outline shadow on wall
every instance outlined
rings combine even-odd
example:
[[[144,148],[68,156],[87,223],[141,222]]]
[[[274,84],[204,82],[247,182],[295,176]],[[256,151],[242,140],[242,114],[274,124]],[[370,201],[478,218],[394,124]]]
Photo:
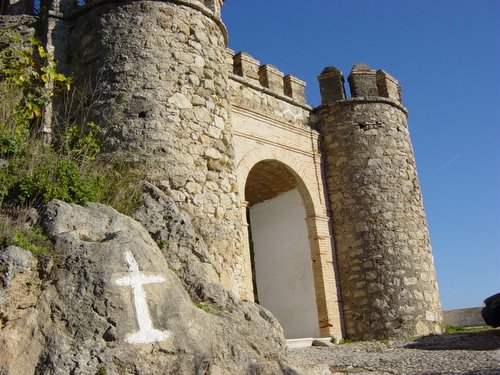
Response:
[[[464,333],[446,334],[426,336],[415,340],[411,343],[404,347],[410,349],[429,350],[475,350],[479,351],[490,350],[496,350],[500,349],[500,329],[492,329],[487,331]]]

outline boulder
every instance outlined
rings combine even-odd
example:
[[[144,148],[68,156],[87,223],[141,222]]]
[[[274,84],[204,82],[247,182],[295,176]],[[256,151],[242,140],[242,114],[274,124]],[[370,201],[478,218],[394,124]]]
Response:
[[[9,287],[12,280],[16,275],[23,272],[28,268],[34,264],[35,260],[31,252],[28,251],[16,246],[9,246],[0,252],[0,287],[6,288]]]
[[[43,273],[34,264],[12,279],[7,289],[5,302],[0,307],[1,324],[0,337],[0,374],[22,375],[35,374],[53,375],[60,374],[272,374],[298,374],[286,364],[286,343],[281,328],[271,314],[256,304],[238,300],[220,288],[200,247],[201,258],[194,254],[200,264],[187,266],[192,257],[178,261],[184,266],[181,277],[177,276],[157,244],[140,223],[104,205],[92,204],[84,207],[53,200],[47,206],[39,219],[55,248],[50,267],[45,266]],[[201,279],[207,281],[207,286],[201,294],[197,291],[199,284],[191,288],[190,282],[199,271]],[[197,235],[189,232],[189,222],[185,220],[186,228],[180,223],[167,225],[180,226],[176,236]],[[194,247],[186,240],[187,248],[194,252]],[[174,238],[170,227],[170,241]],[[206,294],[212,298],[200,298]],[[176,246],[184,243],[179,239]]]

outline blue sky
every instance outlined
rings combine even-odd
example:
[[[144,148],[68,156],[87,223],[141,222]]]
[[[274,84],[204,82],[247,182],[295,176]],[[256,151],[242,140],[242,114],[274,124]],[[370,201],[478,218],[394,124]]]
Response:
[[[353,64],[363,61],[375,69],[383,69],[398,79],[403,88],[404,102],[409,111],[409,123],[430,231],[443,308],[448,309],[479,306],[486,297],[500,291],[500,4],[500,0],[246,0],[226,0],[223,10],[223,20],[229,31],[229,48],[247,52],[263,63],[273,64],[286,74],[292,74],[309,83],[306,92],[309,104],[316,106],[321,102],[316,78],[325,66],[334,65],[348,75]]]

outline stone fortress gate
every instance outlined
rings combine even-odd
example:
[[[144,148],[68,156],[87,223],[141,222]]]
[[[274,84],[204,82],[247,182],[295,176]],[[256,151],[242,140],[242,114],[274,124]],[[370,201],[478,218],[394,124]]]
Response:
[[[419,308],[412,304],[417,297],[424,321],[414,327],[415,332],[427,332],[429,322],[432,330],[439,330],[439,302],[420,190],[406,122],[407,112],[402,105],[400,87],[395,79],[383,71],[376,71],[363,64],[355,65],[349,77],[352,99],[346,98],[342,73],[333,67],[326,68],[319,77],[323,105],[313,110],[306,104],[304,93],[305,83],[290,75],[286,76],[271,65],[263,65],[247,54],[229,52],[231,118],[234,136],[236,168],[239,190],[242,194],[242,217],[248,229],[243,244],[248,244],[246,267],[252,266],[252,272],[246,271],[248,290],[251,281],[255,299],[274,313],[283,326],[287,337],[306,337],[320,335],[342,337],[344,328],[350,337],[373,338],[383,336],[389,327],[399,330],[406,323],[393,304],[396,299],[403,311],[414,313]],[[404,290],[432,279],[432,293],[418,288],[413,291]]]
[[[253,289],[253,297],[275,314],[282,325],[288,337],[317,337],[321,335],[342,336],[337,282],[326,193],[323,182],[323,163],[320,151],[320,135],[308,124],[311,108],[306,104],[304,93],[305,83],[292,76],[286,76],[271,65],[262,65],[246,53],[240,53],[234,56],[228,51],[230,68],[234,73],[230,75],[231,109],[238,186],[242,196],[242,217],[248,230],[243,234],[252,236],[242,242],[249,247],[244,252],[253,256],[253,263],[247,258],[247,289]]]
[[[368,339],[422,335],[441,332],[441,316],[439,298],[425,215],[407,123],[407,117],[398,82],[386,72],[356,64],[348,78],[352,98],[346,96],[342,72],[330,66],[319,75],[322,105],[313,109],[305,102],[304,82],[269,65],[262,65],[254,57],[226,49],[227,31],[219,16],[223,0],[89,1],[60,0],[40,4],[46,21],[38,32],[58,61],[58,69],[74,78],[74,86],[84,91],[89,79],[97,81],[98,93],[90,111],[93,120],[106,128],[105,150],[139,163],[148,180],[156,184],[192,217],[193,224],[209,246],[210,257],[205,263],[224,287],[243,299],[254,300],[270,310],[282,325],[287,338],[328,336]],[[3,14],[30,14],[32,2],[1,0]]]

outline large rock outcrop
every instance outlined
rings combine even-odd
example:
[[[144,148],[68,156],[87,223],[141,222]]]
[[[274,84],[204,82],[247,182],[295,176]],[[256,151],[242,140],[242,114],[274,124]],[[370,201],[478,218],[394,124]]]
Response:
[[[235,296],[223,288],[220,282],[221,266],[210,252],[203,235],[196,230],[191,217],[188,213],[179,208],[173,199],[156,186],[147,182],[143,182],[143,204],[135,211],[134,218],[146,228],[154,240],[159,244],[168,263],[180,279],[193,300],[198,301],[210,302],[220,307],[233,307],[236,302]],[[198,220],[198,228],[205,232],[211,230],[216,233],[217,228]],[[195,220],[200,218],[195,216]]]
[[[84,207],[52,200],[41,215],[41,223],[54,244],[55,251],[50,257],[36,260],[19,249],[9,249],[9,255],[2,258],[5,264],[15,263],[15,272],[10,271],[8,284],[0,285],[0,374],[215,374],[292,374],[297,373],[286,365],[286,348],[281,328],[269,313],[254,303],[239,301],[216,284],[217,277],[204,269],[212,269],[209,263],[178,259],[176,255],[167,256],[173,264],[177,258],[181,279],[170,266],[158,246],[141,224],[105,205],[91,204]],[[182,233],[193,234],[183,230],[169,237],[169,248],[183,247],[185,255],[193,249],[179,239]],[[207,287],[195,283],[190,296],[185,287],[191,285],[197,272]],[[171,220],[183,216],[171,206]]]

